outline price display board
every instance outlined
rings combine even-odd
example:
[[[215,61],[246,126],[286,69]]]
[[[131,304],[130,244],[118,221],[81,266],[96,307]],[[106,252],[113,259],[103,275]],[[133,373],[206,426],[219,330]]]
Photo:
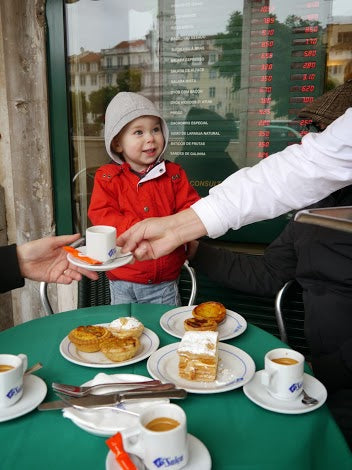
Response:
[[[203,197],[208,193],[209,189],[241,167],[250,166],[291,144],[299,144],[309,122],[298,117],[300,109],[310,103],[324,91],[326,63],[326,51],[324,36],[331,5],[329,1],[315,1],[253,0],[244,2],[220,0],[215,4],[209,0],[170,0],[163,2],[159,12],[160,44],[160,75],[162,83],[161,106],[170,129],[170,142],[167,158],[181,164],[187,172],[192,184]],[[271,221],[258,224],[228,234],[225,238],[234,241],[270,242],[282,229],[287,221],[287,216]]]

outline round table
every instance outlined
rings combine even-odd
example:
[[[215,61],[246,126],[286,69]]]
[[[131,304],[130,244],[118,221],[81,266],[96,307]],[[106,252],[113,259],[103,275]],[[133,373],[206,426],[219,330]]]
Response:
[[[339,429],[330,414],[326,405],[310,413],[291,415],[272,412],[257,406],[244,395],[242,387],[231,391],[213,394],[189,394],[185,400],[176,401],[187,413],[188,431],[203,442],[211,454],[213,470],[315,470],[345,470],[352,468],[351,453]],[[70,330],[80,325],[107,323],[120,316],[134,316],[158,335],[161,347],[180,340],[165,332],[160,326],[159,319],[172,306],[143,304],[104,306],[73,310],[30,321],[0,333],[0,353],[27,354],[30,365],[38,361],[43,362],[43,369],[35,373],[47,383],[48,391],[45,401],[57,399],[51,388],[51,382],[81,384],[93,378],[98,372],[115,373],[131,373],[149,376],[146,366],[147,360],[119,368],[97,369],[86,367],[69,362],[60,354],[59,345]],[[8,470],[32,469],[41,470],[85,469],[104,470],[108,450],[104,438],[90,434],[79,428],[71,420],[63,418],[61,411],[40,411],[36,409],[31,412],[15,419],[0,423],[1,468]],[[239,336],[226,342],[244,350],[252,357],[258,370],[263,369],[263,357],[268,350],[284,346],[280,340],[257,327],[249,324],[245,332]]]

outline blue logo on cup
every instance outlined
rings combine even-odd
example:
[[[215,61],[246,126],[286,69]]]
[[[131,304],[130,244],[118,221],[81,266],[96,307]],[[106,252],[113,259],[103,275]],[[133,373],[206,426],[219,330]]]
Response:
[[[11,389],[10,389],[6,395],[9,399],[11,399],[15,396],[19,394],[22,390],[23,386],[22,385],[20,386],[15,387]]]
[[[153,462],[157,469],[158,468],[166,468],[171,467],[174,465],[178,464],[183,461],[184,456],[178,456],[180,457],[175,456],[174,458],[163,457],[159,457],[153,461]]]
[[[109,249],[108,255],[110,258],[116,254],[116,247],[114,248],[110,250]]]
[[[290,392],[293,393],[302,388],[303,384],[302,382],[300,382],[292,384],[289,388]]]

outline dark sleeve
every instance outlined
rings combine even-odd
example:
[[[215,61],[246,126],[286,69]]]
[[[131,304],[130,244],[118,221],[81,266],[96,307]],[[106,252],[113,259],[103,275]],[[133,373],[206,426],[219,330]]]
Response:
[[[227,249],[222,249],[216,248],[204,242],[200,242],[196,255],[191,262],[196,271],[205,274],[211,279],[227,287],[254,295],[274,296],[287,280],[294,279],[296,270],[297,260],[293,242],[293,223],[290,222],[278,238],[268,246],[263,255],[255,255],[236,253]]]
[[[16,245],[10,245],[6,246],[0,247],[0,257],[2,268],[0,271],[0,294],[16,288],[24,286],[24,280],[20,272],[17,256]]]

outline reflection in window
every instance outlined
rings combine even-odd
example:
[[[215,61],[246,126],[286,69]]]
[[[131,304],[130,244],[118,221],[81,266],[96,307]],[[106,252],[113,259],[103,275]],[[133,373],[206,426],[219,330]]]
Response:
[[[350,66],[352,75],[352,32],[351,17],[344,16],[351,0],[298,1],[276,0],[220,0],[215,4],[210,0],[198,2],[181,2],[177,0],[132,0],[128,2],[79,0],[66,3],[69,84],[71,104],[71,128],[76,229],[84,231],[87,224],[86,214],[96,168],[108,161],[103,140],[104,112],[111,98],[119,91],[139,92],[151,99],[161,110],[169,125],[170,140],[166,158],[182,163],[195,187],[204,195],[235,168],[251,165],[292,143],[299,142],[303,124],[298,118],[299,110],[325,91],[342,83]]]

